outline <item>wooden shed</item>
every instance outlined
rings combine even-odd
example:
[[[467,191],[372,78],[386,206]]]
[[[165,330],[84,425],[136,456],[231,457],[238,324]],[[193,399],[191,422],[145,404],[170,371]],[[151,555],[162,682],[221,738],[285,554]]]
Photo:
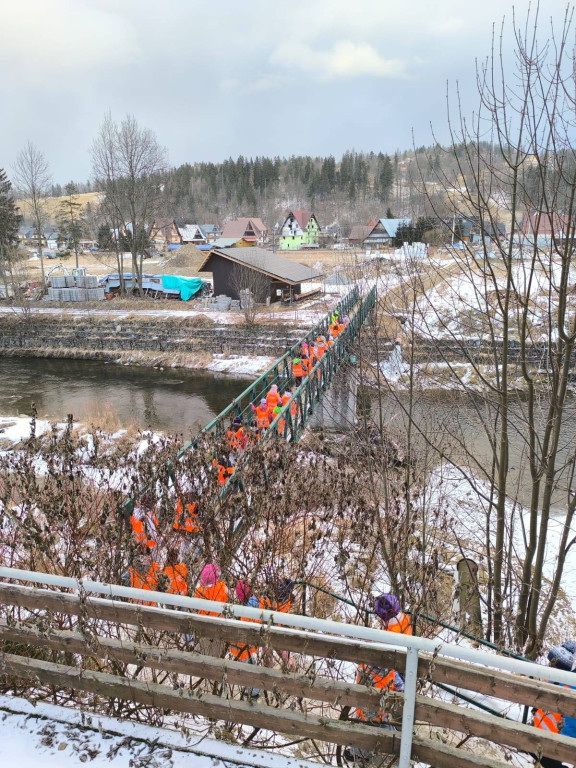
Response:
[[[239,299],[241,290],[250,290],[258,302],[287,300],[297,300],[303,294],[308,292],[306,284],[315,281],[320,281],[323,276],[320,272],[259,247],[250,248],[213,248],[198,271],[212,273],[214,295],[226,295],[234,299]]]

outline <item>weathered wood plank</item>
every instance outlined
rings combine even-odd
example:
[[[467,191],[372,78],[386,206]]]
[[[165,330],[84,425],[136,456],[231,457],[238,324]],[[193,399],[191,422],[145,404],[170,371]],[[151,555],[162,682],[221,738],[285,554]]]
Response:
[[[576,717],[576,692],[539,680],[533,680],[502,671],[484,670],[455,660],[451,661],[434,659],[432,665],[425,655],[419,658],[418,673],[420,680],[427,677],[433,681],[447,684],[457,688],[496,697],[500,699],[555,712],[561,711],[565,716]]]
[[[166,649],[134,642],[100,637],[92,638],[89,643],[77,632],[51,630],[40,635],[32,629],[21,627],[9,627],[4,620],[0,620],[0,639],[31,645],[37,648],[44,648],[99,658],[111,658],[124,663],[139,665],[169,672],[221,681],[226,680],[229,684],[261,688],[272,691],[279,690],[291,695],[330,703],[336,706],[350,706],[377,710],[382,695],[361,685],[317,678],[313,681],[303,675],[285,674],[279,670],[182,651]]]
[[[576,752],[574,739],[549,733],[521,723],[507,721],[473,710],[417,695],[416,700],[416,719],[428,723],[518,749],[520,751],[544,755],[551,758],[573,762]]]
[[[399,750],[399,735],[380,729],[356,723],[326,719],[239,700],[226,700],[210,694],[197,695],[190,691],[172,691],[166,686],[154,683],[127,680],[116,676],[3,653],[0,657],[0,672],[51,684],[61,688],[71,688],[95,693],[102,696],[119,698],[160,708],[204,716],[210,719],[230,721],[277,731],[293,737],[307,737],[338,744],[362,747],[386,754],[397,754]]]
[[[405,666],[405,653],[398,650],[385,651],[368,648],[351,639],[316,635],[300,636],[288,633],[284,627],[230,621],[181,611],[159,612],[151,607],[87,597],[81,601],[76,595],[58,593],[50,590],[29,589],[16,585],[0,584],[0,602],[31,610],[47,610],[57,613],[83,616],[160,631],[169,631],[218,639],[233,643],[240,643],[347,661],[377,664],[402,671]]]
[[[471,752],[446,745],[434,739],[425,739],[415,736],[413,740],[412,759],[425,762],[436,768],[461,768],[466,765],[472,768],[510,768],[510,763],[492,759],[484,755],[477,755]]]

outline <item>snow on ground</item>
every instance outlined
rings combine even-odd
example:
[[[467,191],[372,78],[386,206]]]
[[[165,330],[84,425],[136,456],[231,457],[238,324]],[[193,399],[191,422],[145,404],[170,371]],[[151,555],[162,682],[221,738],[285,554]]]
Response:
[[[476,478],[472,481],[463,475],[465,471],[446,464],[437,468],[433,473],[427,488],[427,503],[430,509],[446,509],[453,524],[453,531],[460,540],[467,542],[471,555],[475,549],[480,559],[484,550],[486,501],[490,494],[488,484]],[[544,575],[548,580],[553,577],[562,530],[563,515],[560,511],[556,519],[553,514],[549,523]],[[576,606],[576,547],[571,547],[567,556],[562,581],[562,586],[572,606]],[[524,544],[519,521],[521,515],[528,525],[528,512],[518,504],[508,502],[506,512],[507,519],[515,523],[514,540],[515,553],[521,558],[524,551]],[[572,525],[572,535],[576,537],[576,520]]]
[[[60,308],[48,307],[27,307],[26,311],[32,314],[44,315],[106,317],[114,318],[119,320],[136,317],[177,318],[193,318],[198,317],[207,318],[217,325],[233,325],[245,322],[244,314],[239,310],[223,312],[209,310],[145,309],[123,310],[112,309],[108,307],[101,309],[91,309],[67,307]],[[326,316],[328,310],[322,305],[317,305],[318,298],[314,300],[298,305],[294,305],[294,309],[275,308],[273,304],[269,309],[258,313],[257,322],[265,324],[274,323],[291,324],[295,322],[307,328],[314,326],[318,321]],[[10,314],[18,316],[20,309],[8,306],[0,306],[0,314]],[[340,299],[340,295],[336,294],[323,297],[329,304],[332,300],[335,307]],[[348,293],[352,286],[347,286]]]
[[[33,704],[23,699],[2,695],[0,699],[0,762],[2,766],[16,765],[20,768],[57,768],[89,765],[95,768],[125,768],[128,764],[134,768],[226,768],[248,766],[263,768],[319,768],[317,763],[206,738],[196,732],[185,736],[181,732],[100,716],[44,703]]]
[[[6,440],[16,444],[22,440],[30,436],[30,417],[0,417],[0,440]],[[36,420],[36,435],[39,436],[47,432],[51,429],[51,423],[46,420]],[[61,427],[66,426],[62,423]]]
[[[250,356],[230,355],[214,354],[212,362],[207,365],[205,369],[216,372],[223,372],[233,374],[243,374],[256,376],[267,370],[274,362],[276,358],[267,356]]]

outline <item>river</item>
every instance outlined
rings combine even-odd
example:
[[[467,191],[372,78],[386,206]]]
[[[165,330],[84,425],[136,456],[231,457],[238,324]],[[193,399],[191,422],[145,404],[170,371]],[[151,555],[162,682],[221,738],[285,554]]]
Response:
[[[70,413],[77,421],[98,426],[110,431],[120,428],[150,429],[185,436],[198,431],[249,385],[250,379],[183,369],[158,369],[79,360],[18,358],[3,357],[0,362],[0,416],[30,416],[35,402],[39,418],[63,422]]]

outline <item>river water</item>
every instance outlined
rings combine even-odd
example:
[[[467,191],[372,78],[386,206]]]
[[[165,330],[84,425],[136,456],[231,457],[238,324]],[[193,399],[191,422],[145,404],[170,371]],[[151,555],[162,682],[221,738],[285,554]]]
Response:
[[[100,426],[106,430],[133,427],[189,436],[190,432],[195,433],[222,410],[250,384],[249,379],[182,369],[159,369],[118,365],[92,361],[19,358],[0,358],[0,416],[29,416],[35,402],[39,418],[62,421],[71,413],[78,422]]]

